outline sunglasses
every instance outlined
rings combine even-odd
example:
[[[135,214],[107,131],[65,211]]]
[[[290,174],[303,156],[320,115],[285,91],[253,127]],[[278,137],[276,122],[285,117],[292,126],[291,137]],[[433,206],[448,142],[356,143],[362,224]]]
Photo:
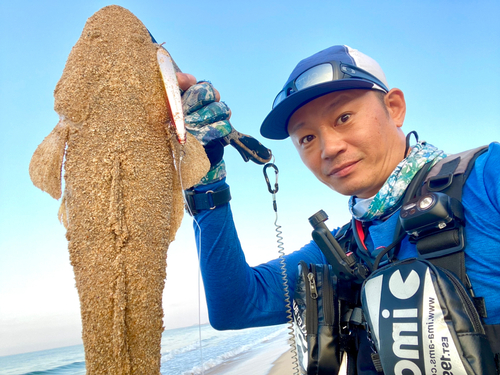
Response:
[[[291,95],[299,91],[322,83],[346,79],[347,78],[356,78],[371,82],[379,86],[383,90],[387,92],[389,91],[384,83],[371,74],[355,66],[335,61],[323,63],[310,68],[301,74],[294,80],[287,84],[283,90],[278,93],[273,103],[273,109],[284,100]]]

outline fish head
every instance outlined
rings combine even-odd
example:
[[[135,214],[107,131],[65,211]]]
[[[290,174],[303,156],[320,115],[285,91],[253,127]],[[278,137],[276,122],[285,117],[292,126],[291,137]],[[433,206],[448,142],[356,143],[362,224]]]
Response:
[[[149,32],[142,22],[130,11],[120,6],[112,5],[100,9],[88,19],[80,37],[70,53],[64,70],[54,92],[55,102],[54,108],[61,117],[73,125],[81,125],[92,113],[93,108],[104,105],[106,101],[138,102],[144,109],[147,123],[165,123],[169,120],[165,95],[156,59],[157,46],[153,41]]]

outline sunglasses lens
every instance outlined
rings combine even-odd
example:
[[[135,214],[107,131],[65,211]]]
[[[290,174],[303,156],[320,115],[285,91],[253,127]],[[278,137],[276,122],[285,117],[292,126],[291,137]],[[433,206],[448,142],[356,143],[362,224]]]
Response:
[[[276,97],[273,103],[273,108],[274,108],[285,99],[287,95],[285,90],[282,90]]]
[[[320,65],[315,66],[306,71],[297,77],[294,82],[295,86],[295,90],[290,89],[292,88],[282,90],[276,97],[273,103],[273,109],[286,98],[291,93],[319,84],[326,82],[329,82],[333,80],[333,66],[329,63],[325,63]]]
[[[296,79],[295,84],[297,90],[301,90],[308,87],[322,83],[330,81],[333,79],[333,67],[331,64],[328,63],[324,64],[318,65],[310,69],[303,73]]]

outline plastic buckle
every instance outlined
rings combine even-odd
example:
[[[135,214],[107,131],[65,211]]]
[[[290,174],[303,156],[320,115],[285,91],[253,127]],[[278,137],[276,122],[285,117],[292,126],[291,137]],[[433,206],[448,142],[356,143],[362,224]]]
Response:
[[[184,191],[185,201],[185,210],[190,216],[194,216],[199,213],[198,212],[195,207],[194,196],[196,194],[193,189],[189,189]]]
[[[428,180],[428,190],[431,191],[441,191],[447,188],[452,184],[454,175],[453,173],[449,173],[451,174],[443,175],[439,175],[432,177]]]
[[[185,190],[185,210],[192,216],[197,215],[200,211],[205,210],[214,210],[216,207],[229,202],[231,198],[228,186],[224,189],[215,191],[211,190],[204,192],[196,192],[192,189]]]

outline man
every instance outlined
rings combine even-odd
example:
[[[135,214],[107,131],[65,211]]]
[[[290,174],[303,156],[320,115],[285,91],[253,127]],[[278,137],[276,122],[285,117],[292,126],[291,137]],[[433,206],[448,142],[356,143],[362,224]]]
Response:
[[[408,148],[408,141],[402,131],[406,108],[403,92],[397,88],[389,89],[383,71],[373,59],[347,46],[333,46],[301,61],[297,66],[276,98],[271,112],[262,125],[261,132],[266,138],[283,139],[290,137],[302,160],[318,179],[340,194],[351,196],[349,208],[354,218],[363,223],[366,229],[364,245],[368,251],[362,259],[371,264],[377,254],[392,243],[400,209],[402,196],[416,174],[427,163],[433,165],[446,155],[440,150],[424,141]],[[281,273],[278,259],[255,267],[248,267],[238,239],[229,204],[224,201],[214,209],[197,210],[195,232],[201,243],[199,253],[211,324],[217,329],[233,329],[286,323]],[[498,292],[500,273],[500,227],[500,175],[498,171],[500,160],[500,145],[492,143],[487,152],[478,158],[462,192],[466,223],[466,268],[476,295],[486,298],[487,324],[500,324],[500,298]],[[218,101],[218,95],[207,82],[192,86],[184,95],[187,127],[207,145],[208,152],[216,148],[217,138],[230,132],[229,109]],[[286,256],[288,284],[292,295],[297,279],[297,265],[301,259],[307,263],[328,263],[315,243],[311,242],[295,252]],[[227,189],[220,148],[211,159],[213,166],[210,174],[193,192],[202,197],[208,191],[221,192]],[[403,259],[417,255],[415,245],[404,238],[397,257]],[[185,89],[193,83],[193,77],[180,77],[186,80]]]

